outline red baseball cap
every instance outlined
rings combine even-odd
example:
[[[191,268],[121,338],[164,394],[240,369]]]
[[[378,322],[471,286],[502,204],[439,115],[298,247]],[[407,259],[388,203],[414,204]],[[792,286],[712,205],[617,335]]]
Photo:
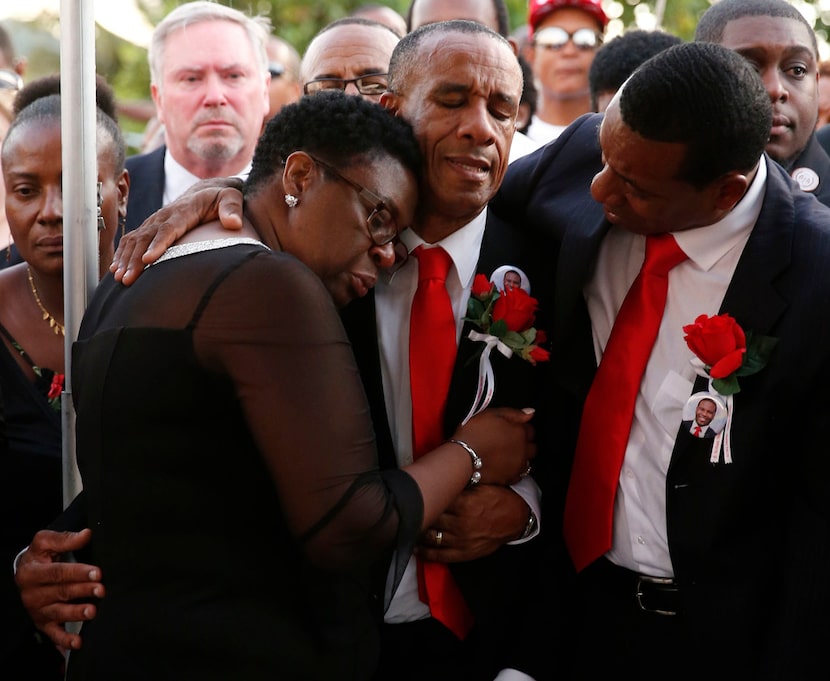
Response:
[[[539,24],[551,13],[555,10],[568,7],[580,9],[593,16],[598,22],[603,30],[607,25],[609,20],[601,5],[601,0],[530,0],[529,7],[528,22],[532,32],[534,32]]]

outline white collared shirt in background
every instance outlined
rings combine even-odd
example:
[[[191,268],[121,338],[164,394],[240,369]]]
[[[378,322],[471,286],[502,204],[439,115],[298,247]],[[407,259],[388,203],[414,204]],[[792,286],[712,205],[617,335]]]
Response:
[[[164,177],[165,181],[162,202],[162,206],[165,206],[179,198],[183,194],[193,185],[201,179],[189,171],[174,159],[168,149],[165,149],[164,162]],[[251,169],[250,161],[245,168],[234,176],[244,180],[246,179]]]
[[[516,131],[513,136],[509,153],[509,157],[508,164],[522,157],[531,153],[543,145],[543,144],[532,139],[523,133]]]

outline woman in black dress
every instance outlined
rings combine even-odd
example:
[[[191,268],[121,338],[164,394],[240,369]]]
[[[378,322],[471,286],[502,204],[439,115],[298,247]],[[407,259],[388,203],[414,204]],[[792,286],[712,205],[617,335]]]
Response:
[[[92,563],[101,566],[106,593],[93,620],[83,625],[83,647],[69,655],[68,679],[83,679],[360,679],[370,677],[377,655],[376,629],[382,610],[385,573],[394,549],[404,564],[417,536],[471,479],[471,457],[463,447],[448,442],[403,470],[378,471],[370,416],[355,362],[335,308],[371,289],[381,269],[395,263],[394,238],[413,218],[417,198],[418,148],[408,125],[377,105],[335,91],[304,98],[272,119],[258,145],[246,187],[245,226],[233,239],[215,222],[190,233],[127,289],[107,276],[89,305],[73,355],[73,382],[77,416],[77,448],[92,538]],[[506,482],[518,479],[532,450],[521,416],[485,413],[456,434],[482,455],[484,481]]]

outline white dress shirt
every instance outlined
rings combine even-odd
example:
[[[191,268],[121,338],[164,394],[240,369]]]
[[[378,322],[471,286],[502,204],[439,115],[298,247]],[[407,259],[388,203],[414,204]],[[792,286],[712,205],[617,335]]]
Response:
[[[544,145],[556,139],[567,127],[566,125],[555,125],[542,120],[538,115],[534,114],[528,127],[526,133],[530,140],[539,145]]]
[[[512,139],[509,155],[509,163],[531,153],[540,147],[542,143],[533,140],[525,134],[516,130]]]
[[[169,149],[165,149],[164,162],[164,173],[165,181],[163,194],[162,205],[165,206],[179,198],[183,194],[193,185],[201,179],[192,173],[174,159]],[[234,176],[245,181],[251,169],[250,161],[243,170]]]
[[[376,314],[383,386],[389,423],[398,464],[404,466],[412,462],[412,434],[409,368],[409,336],[411,304],[418,284],[418,263],[416,258],[409,258],[405,264],[391,276],[380,276],[375,289]],[[457,329],[457,338],[460,336],[486,224],[486,209],[472,221],[438,243],[451,257],[453,264],[448,274],[446,285],[452,303]],[[428,606],[419,600],[414,557],[409,562],[402,581],[385,615],[386,623],[398,623],[422,619],[429,616]],[[531,478],[524,478],[513,489],[531,506],[541,525],[538,487]],[[401,234],[401,239],[410,252],[425,242],[410,229]]]
[[[639,573],[664,577],[674,576],[668,548],[666,513],[666,477],[676,435],[682,420],[682,410],[691,394],[696,373],[690,362],[694,355],[684,341],[682,327],[692,323],[701,314],[716,315],[762,206],[767,170],[763,158],[752,184],[742,199],[726,217],[712,225],[673,233],[678,245],[690,257],[670,271],[667,301],[661,325],[637,396],[633,421],[621,471],[615,503],[612,548],[606,555],[612,562]],[[591,320],[596,357],[599,362],[618,311],[644,260],[646,238],[613,226],[601,244],[595,273],[584,291]]]

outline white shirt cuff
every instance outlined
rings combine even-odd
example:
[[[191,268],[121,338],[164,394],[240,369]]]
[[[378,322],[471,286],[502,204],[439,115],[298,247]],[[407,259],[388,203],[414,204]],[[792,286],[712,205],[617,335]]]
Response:
[[[541,491],[538,485],[532,477],[527,476],[511,487],[527,504],[535,515],[537,520],[535,529],[526,537],[518,539],[507,543],[510,545],[515,545],[523,543],[532,539],[537,536],[540,530],[542,521],[541,510]],[[497,681],[503,681],[500,677]],[[517,680],[523,677],[516,677]]]
[[[13,563],[13,574],[16,575],[19,564],[20,559],[24,553],[30,548],[27,546],[20,551],[15,557]]]

